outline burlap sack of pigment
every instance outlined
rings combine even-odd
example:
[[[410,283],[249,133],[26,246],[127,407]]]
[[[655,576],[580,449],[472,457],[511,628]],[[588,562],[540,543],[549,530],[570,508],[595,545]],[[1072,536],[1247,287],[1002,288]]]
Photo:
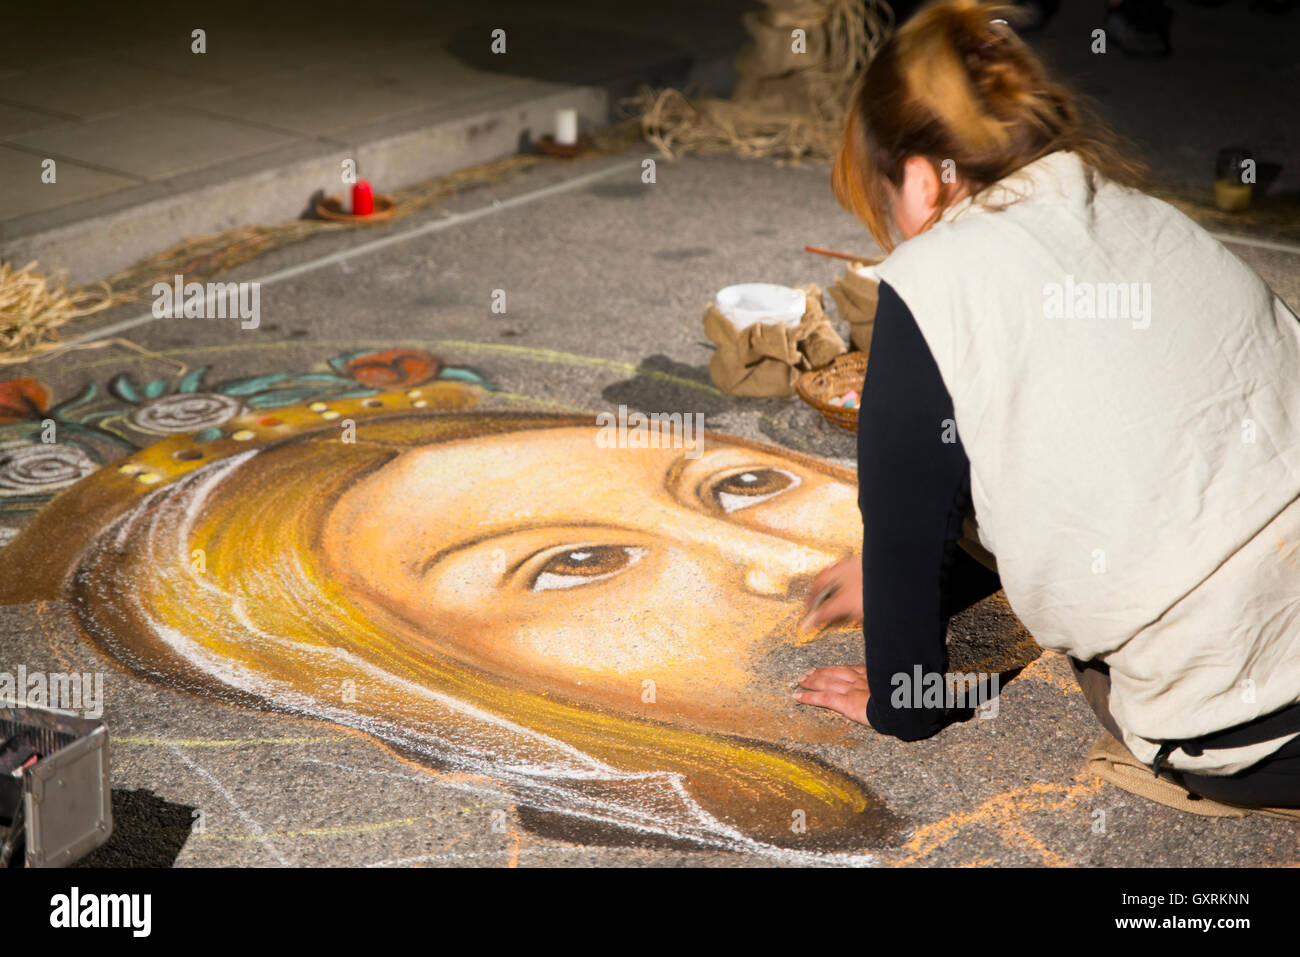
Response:
[[[843,275],[832,284],[828,291],[836,304],[840,317],[850,324],[850,341],[856,350],[868,352],[874,324],[874,318],[878,302],[878,282],[857,273],[852,267],[865,264],[855,263],[846,269]]]
[[[719,389],[730,394],[751,397],[780,397],[794,394],[796,381],[803,372],[824,366],[846,351],[845,345],[823,310],[821,289],[813,283],[798,287],[806,293],[805,313],[797,326],[774,323],[755,323],[738,330],[712,302],[704,313],[704,331],[716,348],[710,363],[711,378]]]
[[[806,68],[812,63],[820,62],[826,55],[827,45],[824,11],[816,3],[789,10],[746,11],[742,16],[742,23],[751,37],[752,45],[743,49],[736,59],[736,72],[748,78],[775,77]],[[805,49],[801,52],[795,52],[791,34],[795,27],[805,30]]]

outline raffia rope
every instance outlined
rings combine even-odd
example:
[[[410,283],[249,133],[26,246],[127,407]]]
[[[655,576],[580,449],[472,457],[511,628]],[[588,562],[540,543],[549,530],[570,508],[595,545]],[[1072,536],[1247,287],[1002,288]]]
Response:
[[[127,300],[116,295],[106,282],[67,291],[65,276],[48,277],[36,271],[37,262],[33,261],[17,271],[9,262],[0,262],[0,355],[29,355],[37,353],[51,336],[56,336],[58,329],[72,320],[105,310]]]
[[[893,13],[883,0],[823,0],[793,11],[771,0],[767,20],[756,28],[782,31],[796,23],[810,32],[823,29],[826,39],[825,52],[802,67],[774,77],[757,58],[756,46],[737,59],[737,96],[732,99],[706,98],[692,99],[676,89],[653,90],[645,87],[631,102],[640,114],[643,136],[670,160],[689,152],[704,154],[733,154],[748,157],[774,157],[789,161],[829,161],[837,145],[849,99],[860,74],[893,27]],[[781,96],[764,90],[774,85],[784,86]]]

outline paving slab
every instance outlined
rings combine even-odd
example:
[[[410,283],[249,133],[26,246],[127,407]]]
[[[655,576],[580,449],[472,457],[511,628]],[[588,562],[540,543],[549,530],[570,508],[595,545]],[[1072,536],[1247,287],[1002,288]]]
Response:
[[[106,195],[138,185],[141,180],[130,175],[86,166],[69,159],[56,160],[56,183],[42,183],[43,165],[49,156],[0,144],[0,178],[9,183],[23,183],[22,188],[9,190],[6,209],[15,218],[36,214],[49,209]]]
[[[163,179],[243,157],[266,152],[297,141],[292,135],[190,110],[182,111],[164,106],[152,105],[78,123],[67,123],[11,138],[11,142],[39,156],[40,152],[114,170],[141,182]]]

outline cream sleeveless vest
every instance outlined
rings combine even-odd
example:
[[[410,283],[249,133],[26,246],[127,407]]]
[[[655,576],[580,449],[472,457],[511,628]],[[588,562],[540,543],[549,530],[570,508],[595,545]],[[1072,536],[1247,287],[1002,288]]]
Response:
[[[972,492],[981,541],[994,553],[1009,602],[1040,645],[1085,659],[1101,658],[1111,667],[1111,710],[1131,750],[1144,761],[1155,757],[1157,740],[1195,737],[1242,723],[1300,700],[1300,321],[1254,272],[1191,220],[1161,201],[1092,175],[1074,154],[1059,151],[1022,169],[981,196],[950,208],[932,229],[900,245],[877,270],[911,309],[953,399],[957,428],[971,462]],[[1245,748],[1171,755],[1171,765],[1204,773],[1230,773],[1255,763],[1290,739],[1282,738]]]

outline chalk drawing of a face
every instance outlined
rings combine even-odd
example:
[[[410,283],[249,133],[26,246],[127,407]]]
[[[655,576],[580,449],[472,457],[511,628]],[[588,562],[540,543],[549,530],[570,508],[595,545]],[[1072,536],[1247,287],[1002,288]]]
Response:
[[[188,435],[167,439],[91,476],[48,507],[0,557],[0,574],[46,584],[7,589],[6,601],[57,596],[69,599],[87,636],[135,672],[188,690],[248,700],[361,728],[436,766],[481,773],[507,784],[523,808],[570,828],[611,827],[623,835],[772,853],[853,853],[890,840],[898,823],[867,789],[844,773],[789,746],[821,733],[789,697],[794,675],[772,669],[773,655],[791,647],[807,579],[860,546],[861,532],[853,473],[798,454],[710,432],[697,458],[673,448],[613,449],[598,446],[593,417],[473,410],[475,391],[449,384],[424,389],[419,409],[402,393],[291,408],[230,421],[224,438],[197,447]],[[352,420],[356,432],[345,440],[340,424]]]

